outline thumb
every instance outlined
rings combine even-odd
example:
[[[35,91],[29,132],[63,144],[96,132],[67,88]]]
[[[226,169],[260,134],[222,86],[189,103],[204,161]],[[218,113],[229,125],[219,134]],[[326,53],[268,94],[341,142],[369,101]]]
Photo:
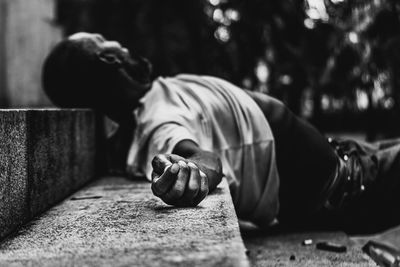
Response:
[[[171,161],[167,158],[167,156],[163,154],[159,154],[153,158],[152,163],[153,170],[156,174],[161,175],[164,173],[167,167],[172,165]]]
[[[153,192],[153,194],[157,196],[161,196],[165,194],[172,186],[175,182],[177,177],[177,173],[178,173],[180,168],[178,164],[174,163],[174,164],[167,168],[163,174],[158,178],[155,178],[152,183],[151,188]]]

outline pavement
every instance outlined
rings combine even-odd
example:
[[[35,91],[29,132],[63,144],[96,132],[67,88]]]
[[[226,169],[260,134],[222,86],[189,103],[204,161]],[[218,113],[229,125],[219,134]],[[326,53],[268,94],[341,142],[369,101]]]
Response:
[[[261,230],[248,223],[240,222],[240,229],[230,196],[228,186],[225,179],[218,189],[196,208],[175,208],[167,205],[152,195],[149,183],[142,181],[133,181],[120,177],[106,177],[92,183],[36,218],[0,243],[0,266],[250,266],[353,266],[377,266],[361,249],[364,244],[370,240],[381,242],[400,248],[400,226],[375,235],[361,236],[349,236],[342,232],[309,231],[305,232],[281,230]],[[316,248],[316,242],[327,241],[347,246],[347,251],[343,253],[323,251]],[[308,238],[314,242],[306,247],[301,243]]]
[[[248,255],[252,266],[308,266],[312,267],[327,266],[346,266],[350,267],[369,266],[377,266],[377,264],[367,255],[362,251],[362,247],[369,241],[374,241],[387,246],[400,250],[400,226],[377,233],[359,236],[349,235],[340,231],[299,231],[281,230],[277,229],[273,230],[261,230],[246,222],[241,222],[241,232],[245,245],[248,250]],[[346,246],[347,250],[345,253],[341,253],[321,250],[316,248],[317,242],[331,242],[340,245]],[[302,241],[312,239],[312,244],[305,246]]]
[[[349,267],[370,266],[377,266],[366,254],[364,254],[361,249],[362,245],[356,243],[343,232],[281,232],[275,233],[256,230],[242,229],[242,235],[246,246],[248,250],[248,255],[252,266],[258,267],[265,266],[299,266],[316,267],[345,266]],[[316,248],[316,243],[325,241],[333,242],[347,247],[347,252],[342,253],[320,250]],[[314,242],[310,245],[306,246],[302,244],[305,239],[310,239]]]
[[[150,184],[146,182],[131,181],[120,177],[106,177],[91,184],[36,218],[0,243],[0,266],[249,266],[228,186],[225,180],[197,208],[176,208],[165,204],[151,193]]]

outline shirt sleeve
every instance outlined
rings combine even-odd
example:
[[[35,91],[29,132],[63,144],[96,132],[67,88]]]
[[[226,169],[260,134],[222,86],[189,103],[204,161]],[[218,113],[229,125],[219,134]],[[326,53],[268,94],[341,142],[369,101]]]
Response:
[[[254,147],[250,146],[243,149],[244,158],[250,158],[250,155],[263,155],[259,157],[254,157],[253,161],[246,160],[243,164],[243,170],[247,175],[240,180],[236,180],[231,186],[231,190],[233,194],[233,199],[238,216],[243,219],[251,221],[262,227],[270,226],[276,217],[279,211],[279,177],[277,167],[273,140],[260,143]]]
[[[190,140],[198,144],[197,138],[185,127],[179,124],[175,123],[167,123],[160,126],[154,131],[149,140],[144,172],[145,172],[147,179],[151,180],[152,167],[151,163],[153,158],[158,154],[171,154],[176,145],[180,142],[184,140]]]

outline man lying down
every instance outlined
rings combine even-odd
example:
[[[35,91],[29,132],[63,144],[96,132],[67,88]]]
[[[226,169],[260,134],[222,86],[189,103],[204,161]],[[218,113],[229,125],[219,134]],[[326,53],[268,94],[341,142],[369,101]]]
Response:
[[[397,222],[400,214],[397,210],[400,203],[399,185],[400,179],[400,143],[395,140],[372,144],[362,143],[350,140],[328,140],[312,126],[289,111],[285,105],[270,96],[244,90],[224,80],[213,77],[183,74],[173,77],[151,79],[151,67],[148,61],[123,47],[117,42],[105,40],[100,34],[77,33],[58,44],[49,55],[43,67],[43,86],[46,93],[55,104],[61,107],[79,108],[86,107],[100,111],[119,124],[119,130],[125,141],[119,143],[116,158],[122,157],[128,174],[145,176],[150,180],[153,193],[169,205],[182,206],[196,206],[218,185],[224,175],[228,180],[233,201],[239,218],[251,221],[261,227],[268,227],[275,223],[310,226],[321,225],[353,229],[368,229],[379,226],[387,226]]]

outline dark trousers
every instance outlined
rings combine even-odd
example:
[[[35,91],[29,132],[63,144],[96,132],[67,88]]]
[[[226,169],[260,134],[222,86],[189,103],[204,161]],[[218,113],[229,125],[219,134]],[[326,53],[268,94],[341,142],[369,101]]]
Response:
[[[321,201],[324,197],[326,187],[336,174],[339,158],[335,150],[321,133],[307,122],[296,116],[281,102],[263,94],[248,92],[260,107],[270,124],[276,143],[276,150],[277,164],[280,177],[280,211],[278,219],[283,224],[297,224],[294,226],[339,228],[350,231],[378,231],[385,227],[392,226],[400,221],[400,139],[371,144],[349,141],[354,143],[361,154],[361,169],[354,171],[364,172],[368,180],[365,193],[348,205],[335,210],[328,210],[323,207]]]

